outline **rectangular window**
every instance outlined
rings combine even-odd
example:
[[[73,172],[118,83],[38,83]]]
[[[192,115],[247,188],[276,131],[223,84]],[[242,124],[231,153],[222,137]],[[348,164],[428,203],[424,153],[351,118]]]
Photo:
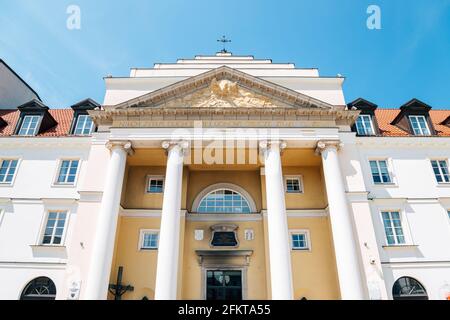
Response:
[[[435,175],[435,177],[438,183],[449,183],[450,181],[450,176],[448,168],[448,165],[446,160],[431,160],[431,163],[433,171]]]
[[[61,184],[72,185],[75,183],[77,173],[79,164],[79,160],[62,160],[60,166],[57,180],[57,184]]]
[[[77,135],[89,135],[91,134],[94,127],[94,123],[89,115],[79,115],[77,118],[76,127],[75,125],[74,134]]]
[[[398,245],[405,244],[405,237],[403,231],[400,215],[399,211],[383,211],[382,214],[383,221],[387,242],[388,245]]]
[[[28,136],[28,135],[32,136],[37,134],[38,129],[38,125],[41,117],[37,115],[26,115],[28,116],[24,116],[18,135],[23,135]]]
[[[67,216],[67,212],[63,211],[49,211],[48,216],[43,238],[42,244],[47,245],[61,245],[62,243],[64,233],[66,224]]]
[[[427,123],[426,118],[423,116],[409,116],[409,118],[411,125],[413,129],[414,135],[430,135],[430,132]]]
[[[309,245],[309,241],[307,232],[294,232],[296,233],[291,233],[291,246],[292,250],[308,250],[310,249]]]
[[[303,191],[301,177],[295,177],[290,176],[286,177],[285,178],[285,189],[286,193],[302,193]]]
[[[386,160],[370,160],[370,165],[373,181],[376,184],[392,183],[392,181],[389,172],[387,162]]]
[[[142,250],[146,250],[157,249],[158,247],[158,241],[159,235],[157,231],[141,231],[141,235],[140,248]]]
[[[355,125],[356,123],[356,127],[358,135],[374,135],[374,132],[372,118],[370,115],[359,115],[357,119]]]
[[[1,161],[0,172],[0,184],[11,184],[12,182],[17,168],[18,160],[14,160],[10,159],[11,160],[0,160]]]
[[[149,177],[148,180],[147,189],[147,193],[163,193],[164,187],[164,178],[162,177]]]

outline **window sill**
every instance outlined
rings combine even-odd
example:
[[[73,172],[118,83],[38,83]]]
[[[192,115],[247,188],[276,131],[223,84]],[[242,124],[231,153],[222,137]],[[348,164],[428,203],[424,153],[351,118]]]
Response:
[[[72,188],[76,187],[76,184],[52,184],[51,188],[52,187],[57,188]]]
[[[295,252],[309,252],[311,251],[310,248],[292,248],[291,250]]]
[[[395,183],[372,183],[372,186],[375,187],[393,188],[395,188],[399,186]]]
[[[31,248],[37,248],[35,249],[44,248],[54,248],[55,250],[58,249],[64,249],[67,247],[64,245],[52,245],[48,244],[50,245],[38,244],[40,245],[30,245]]]
[[[0,187],[13,187],[13,183],[0,183]]]
[[[418,245],[414,244],[402,244],[398,245],[383,245],[382,248],[385,249],[414,249],[418,247]]]
[[[149,251],[156,251],[159,249],[157,248],[140,248],[139,251],[144,251],[142,252]]]
[[[448,182],[442,182],[444,183],[439,183],[438,182],[437,187],[442,188],[446,188],[450,187],[450,183]]]

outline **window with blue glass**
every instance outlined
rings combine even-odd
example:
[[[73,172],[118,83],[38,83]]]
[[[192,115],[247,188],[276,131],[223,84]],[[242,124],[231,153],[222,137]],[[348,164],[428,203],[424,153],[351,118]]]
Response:
[[[250,213],[251,211],[250,206],[246,198],[239,193],[235,191],[227,189],[219,189],[211,192],[202,198],[198,207],[198,212],[201,213]]]
[[[163,193],[164,189],[164,178],[162,177],[149,177],[148,180],[147,189],[147,193]]]
[[[92,119],[89,115],[79,115],[77,118],[76,127],[75,125],[74,134],[77,135],[89,135],[92,133],[94,126]]]
[[[308,250],[309,248],[309,246],[307,234],[306,232],[297,232],[295,233],[291,233],[291,246],[293,250]]]
[[[36,115],[26,115],[28,116],[24,116],[18,135],[27,136],[33,136],[37,134],[39,128],[38,128],[41,117],[42,116]]]
[[[413,130],[414,135],[430,135],[430,131],[427,122],[426,118],[423,116],[409,116],[410,123]]]
[[[57,184],[62,184],[71,185],[75,183],[77,173],[79,164],[79,160],[62,160],[61,163],[59,171],[57,180]]]
[[[398,211],[382,211],[382,217],[386,236],[387,244],[390,245],[401,245],[406,243],[402,225],[400,214]]]
[[[385,160],[370,160],[370,167],[372,175],[373,181],[376,184],[385,184],[392,183],[392,181],[389,173],[387,161]]]
[[[1,160],[0,173],[0,184],[11,184],[14,178],[15,173],[17,168],[18,160],[12,159],[4,159],[6,160]]]
[[[448,168],[448,165],[446,160],[431,160],[431,163],[433,171],[435,175],[435,177],[438,183],[449,183],[450,181],[450,176]]]
[[[158,247],[158,241],[159,235],[157,231],[142,231],[141,236],[141,242],[140,249],[142,250],[146,250],[157,249]]]
[[[355,123],[358,135],[374,135],[374,131],[371,114],[370,115],[364,114],[366,115],[361,115],[357,117],[356,123]]]

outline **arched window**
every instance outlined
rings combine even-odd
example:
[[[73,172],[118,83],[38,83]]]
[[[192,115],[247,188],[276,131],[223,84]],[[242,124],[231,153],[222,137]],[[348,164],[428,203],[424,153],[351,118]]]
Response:
[[[230,189],[222,188],[221,189],[217,189],[210,192],[203,197],[199,203],[197,210],[197,212],[202,213],[248,213],[252,212],[251,207],[247,199],[242,195],[238,192]]]
[[[428,296],[426,291],[422,284],[413,278],[409,277],[401,277],[394,283],[393,288],[393,292],[392,290],[394,300],[428,300]]]
[[[52,280],[46,277],[38,277],[29,282],[23,291],[20,300],[55,300],[56,296],[56,289],[55,285]]]

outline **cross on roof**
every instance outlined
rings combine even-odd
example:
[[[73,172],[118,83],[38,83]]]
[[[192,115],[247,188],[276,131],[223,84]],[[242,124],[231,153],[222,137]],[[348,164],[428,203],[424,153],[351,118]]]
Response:
[[[223,53],[227,53],[228,51],[226,49],[226,44],[231,42],[231,40],[227,39],[225,35],[223,35],[222,38],[217,40],[217,42],[221,42],[223,45],[223,49],[219,52]]]

